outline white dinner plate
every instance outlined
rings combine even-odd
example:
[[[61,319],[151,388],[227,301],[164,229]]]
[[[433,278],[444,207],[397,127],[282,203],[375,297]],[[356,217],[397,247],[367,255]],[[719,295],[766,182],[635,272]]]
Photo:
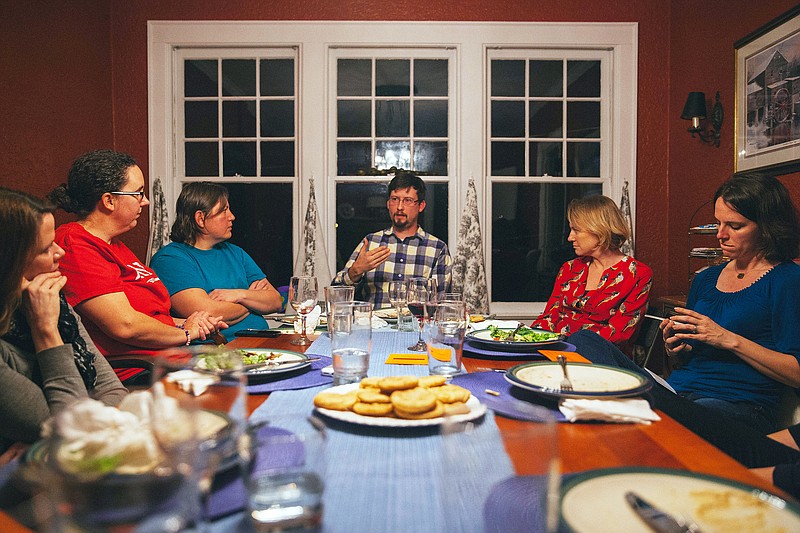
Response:
[[[641,467],[592,470],[575,475],[563,487],[560,507],[562,523],[568,531],[579,533],[607,532],[612,523],[614,533],[644,533],[652,531],[627,504],[624,496],[627,491],[633,491],[652,504],[675,517],[686,517],[694,521],[703,533],[723,532],[728,533],[762,531],[800,532],[800,506],[752,486],[718,477],[679,470]]]
[[[396,309],[392,308],[383,308],[379,309],[373,311],[373,315],[385,320],[390,321],[397,321],[397,313]]]
[[[385,427],[416,427],[435,426],[444,422],[446,417],[414,420],[386,417],[373,417],[361,415],[351,411],[340,411],[316,407],[316,410],[322,414],[331,418],[359,425]],[[469,413],[450,416],[448,420],[455,422],[461,422],[476,419],[484,415],[486,411],[486,407],[476,397],[471,395],[465,405],[471,409]],[[358,383],[330,387],[324,392],[328,392],[344,394],[360,387]]]
[[[572,391],[567,392],[560,389],[563,374],[559,364],[551,361],[544,361],[517,365],[508,370],[504,377],[514,385],[543,395],[561,398],[624,397],[640,395],[651,388],[652,383],[642,375],[628,370],[599,364],[577,363],[568,363],[568,374],[573,387]]]
[[[295,371],[305,367],[311,364],[306,355],[301,353],[287,350],[277,349],[254,348],[240,349],[246,353],[262,353],[278,355],[270,360],[273,362],[286,362],[285,364],[273,365],[266,363],[245,366],[245,372],[251,384],[257,381],[261,378],[271,377],[276,375]]]
[[[551,339],[540,341],[503,341],[494,339],[489,328],[471,331],[466,334],[466,338],[471,342],[480,344],[495,350],[520,351],[530,351],[556,344],[564,340],[564,336],[536,328],[530,328],[537,333],[553,335]],[[516,328],[498,328],[503,331],[511,332]]]

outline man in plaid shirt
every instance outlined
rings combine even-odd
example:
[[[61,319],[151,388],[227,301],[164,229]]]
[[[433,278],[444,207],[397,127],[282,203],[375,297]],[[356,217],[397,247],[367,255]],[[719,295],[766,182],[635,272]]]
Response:
[[[390,305],[388,291],[389,282],[409,279],[413,277],[436,278],[438,292],[446,292],[450,289],[452,261],[446,243],[423,230],[418,224],[418,216],[425,208],[425,182],[417,176],[409,173],[399,173],[389,182],[387,206],[392,226],[384,230],[368,234],[355,249],[342,271],[338,272],[331,285],[356,285],[357,290],[363,290],[364,298],[373,302],[376,309]]]

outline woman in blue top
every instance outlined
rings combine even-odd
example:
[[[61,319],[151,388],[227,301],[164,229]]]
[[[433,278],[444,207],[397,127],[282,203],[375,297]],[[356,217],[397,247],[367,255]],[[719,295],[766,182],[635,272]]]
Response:
[[[230,209],[227,189],[220,185],[208,182],[196,182],[185,185],[176,203],[176,217],[170,236],[172,243],[158,251],[151,260],[151,265],[169,291],[174,315],[187,316],[192,310],[202,308],[214,315],[221,315],[229,327],[224,334],[229,337],[239,330],[249,328],[267,330],[268,326],[262,315],[279,310],[281,306],[280,294],[266,278],[263,272],[243,249],[226,241],[232,236],[232,223],[235,218]]]
[[[777,430],[777,405],[784,387],[800,388],[800,267],[791,261],[799,255],[800,231],[796,210],[787,190],[776,178],[765,176],[734,176],[719,188],[714,197],[715,218],[718,222],[717,238],[729,262],[706,269],[695,277],[688,296],[686,308],[676,308],[677,314],[661,322],[662,333],[668,355],[678,357],[678,367],[669,375],[668,382],[679,395],[766,433]],[[572,336],[570,342],[582,344],[590,360],[592,351],[580,337]],[[621,358],[617,363],[628,366]]]

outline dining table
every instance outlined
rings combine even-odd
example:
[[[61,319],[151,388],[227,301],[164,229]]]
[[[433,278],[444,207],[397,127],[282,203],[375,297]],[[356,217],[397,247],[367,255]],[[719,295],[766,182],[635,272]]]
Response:
[[[662,412],[657,412],[661,420],[651,423],[562,422],[557,424],[558,451],[562,475],[567,476],[597,469],[640,467],[677,470],[723,478],[755,487],[791,500],[786,494]],[[336,459],[339,476],[325,490],[337,499],[333,504],[325,503],[325,531],[373,531],[380,523],[390,531],[447,531],[442,517],[427,523],[425,514],[437,513],[440,502],[381,502],[381,498],[405,498],[404,494],[414,491],[415,481],[411,478],[388,496],[383,487],[385,480],[355,481],[360,470],[352,467],[373,453],[386,455],[372,458],[373,465],[391,464],[381,475],[404,468],[404,454],[415,446],[428,446],[436,437],[420,427],[419,432],[396,436],[388,427],[375,434],[334,420],[329,429],[339,437]],[[478,423],[491,441],[493,434],[503,440],[502,445],[465,451],[472,454],[471,465],[486,487],[506,475],[524,476],[532,450],[518,439],[504,438],[537,422],[514,419],[494,413],[490,408]],[[250,386],[246,399],[246,409],[251,418],[269,419],[270,415],[290,411],[299,405],[307,416],[314,410],[309,398],[331,384],[282,388],[278,380],[273,387]],[[291,343],[300,336],[290,330],[277,337],[236,337],[227,344],[228,348],[282,350],[317,356],[321,359],[307,374],[317,376],[321,365],[329,362],[330,344],[326,333],[318,331],[309,337],[315,342],[308,346],[299,346]],[[386,364],[387,351],[397,351],[397,347],[412,343],[417,333],[375,330],[373,334],[374,346],[392,346],[371,357],[369,374],[379,376],[413,374],[426,375],[428,367]],[[525,361],[525,357],[503,358],[476,358],[465,352],[462,365],[465,373],[496,372],[499,377],[502,372]],[[219,518],[212,526],[212,531],[236,530],[244,512]],[[462,530],[482,531],[480,517],[482,502],[471,502],[471,517]],[[0,512],[0,531],[14,532],[30,531],[5,514]],[[423,471],[435,458],[429,450],[417,450],[411,459]],[[368,514],[386,513],[387,517],[357,519],[355,509],[363,509]],[[206,406],[213,409],[216,399],[213,395],[207,395]],[[475,494],[482,498],[487,489],[478,487]],[[426,478],[419,481],[420,487],[432,480]],[[352,503],[352,510],[342,508]]]

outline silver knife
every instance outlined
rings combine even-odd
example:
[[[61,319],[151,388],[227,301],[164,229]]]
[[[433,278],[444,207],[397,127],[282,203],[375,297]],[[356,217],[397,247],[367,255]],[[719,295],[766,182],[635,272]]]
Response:
[[[694,524],[688,524],[657,508],[637,494],[632,491],[625,492],[625,500],[641,519],[648,524],[652,530],[661,533],[701,533],[700,529]]]

